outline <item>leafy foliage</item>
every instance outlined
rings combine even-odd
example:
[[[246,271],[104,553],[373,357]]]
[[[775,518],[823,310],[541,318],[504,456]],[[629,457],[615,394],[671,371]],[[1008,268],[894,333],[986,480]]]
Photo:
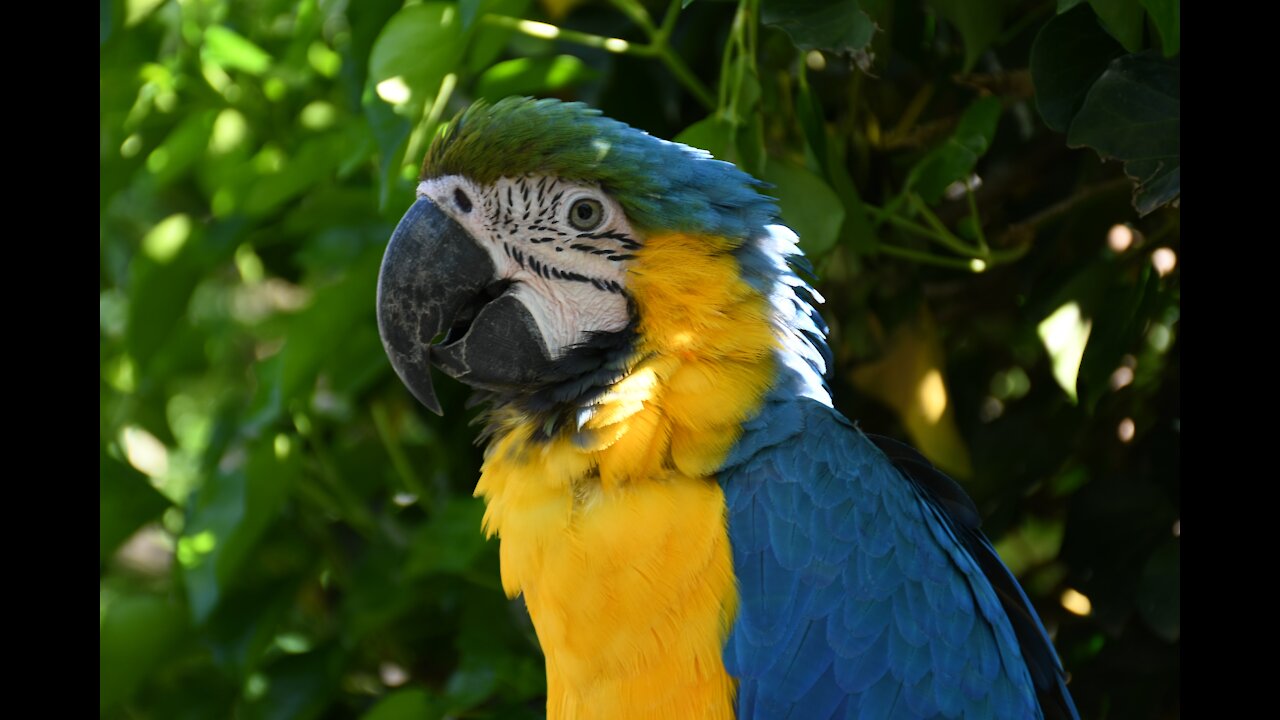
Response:
[[[100,6],[100,704],[103,718],[541,717],[545,688],[541,656],[522,604],[501,594],[496,544],[479,534],[480,503],[470,496],[480,462],[458,383],[440,384],[445,419],[427,415],[395,379],[378,340],[372,300],[382,249],[410,198],[426,146],[449,118],[472,100],[522,93],[583,100],[638,128],[705,148],[766,180],[814,263],[837,358],[832,379],[838,406],[867,430],[909,440],[965,482],[999,548],[1054,633],[1084,717],[1166,718],[1179,716],[1180,418],[1179,3],[858,0],[837,3],[539,0],[192,1],[104,0]]]

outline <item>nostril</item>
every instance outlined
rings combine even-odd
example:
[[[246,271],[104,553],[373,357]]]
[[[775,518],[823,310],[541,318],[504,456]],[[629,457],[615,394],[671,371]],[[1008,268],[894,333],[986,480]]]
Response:
[[[469,213],[472,208],[472,203],[467,194],[462,189],[454,189],[454,198],[456,206],[464,213]]]

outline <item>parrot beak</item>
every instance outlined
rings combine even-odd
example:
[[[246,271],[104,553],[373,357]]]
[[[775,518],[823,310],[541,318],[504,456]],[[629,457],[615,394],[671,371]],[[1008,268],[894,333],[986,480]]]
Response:
[[[390,239],[380,271],[377,295],[377,315],[380,336],[394,370],[417,399],[433,413],[443,414],[431,381],[430,367],[433,363],[454,378],[483,389],[499,391],[532,382],[551,359],[538,327],[525,305],[513,293],[514,285],[498,277],[496,267],[488,254],[465,229],[426,198],[419,198],[403,217]]]

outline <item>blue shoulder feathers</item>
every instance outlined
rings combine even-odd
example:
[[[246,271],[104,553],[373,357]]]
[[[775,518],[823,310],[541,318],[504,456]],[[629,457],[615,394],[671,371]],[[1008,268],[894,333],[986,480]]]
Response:
[[[760,445],[755,453],[721,472],[740,594],[739,612],[724,654],[729,672],[739,679],[738,718],[1009,718],[1078,717],[1062,684],[1062,671],[1045,634],[1020,589],[968,518],[958,521],[931,487],[906,477],[876,445],[829,406],[811,399],[775,400],[761,414],[787,426],[787,433],[758,420],[741,443]]]
[[[729,531],[740,594],[739,609],[723,654],[726,667],[738,681],[738,718],[764,720],[846,718],[1079,718],[1065,687],[1063,669],[1028,599],[978,528],[979,514],[962,489],[905,444],[865,435],[833,408],[824,376],[830,364],[824,325],[809,301],[814,292],[786,263],[796,253],[793,233],[770,225],[763,237],[738,251],[743,277],[769,296],[782,338],[778,378],[758,415],[745,423],[743,433],[718,474],[726,499]]]

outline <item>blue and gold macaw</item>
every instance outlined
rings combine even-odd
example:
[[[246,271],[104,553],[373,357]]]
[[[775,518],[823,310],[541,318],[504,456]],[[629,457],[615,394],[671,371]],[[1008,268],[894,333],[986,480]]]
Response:
[[[979,513],[961,489],[909,447],[864,434],[833,408],[825,375],[832,361],[814,291],[792,267],[802,261],[793,234],[753,178],[702,151],[652,137],[577,103],[511,98],[491,105],[478,103],[457,117],[429,149],[415,201],[396,229],[382,264],[377,303],[380,332],[395,370],[421,403],[440,413],[429,375],[432,365],[476,388],[487,399],[485,464],[476,491],[487,503],[483,530],[500,538],[502,583],[508,595],[523,594],[547,660],[548,718],[579,718],[1077,718],[1059,661],[1031,605],[978,527]]]

